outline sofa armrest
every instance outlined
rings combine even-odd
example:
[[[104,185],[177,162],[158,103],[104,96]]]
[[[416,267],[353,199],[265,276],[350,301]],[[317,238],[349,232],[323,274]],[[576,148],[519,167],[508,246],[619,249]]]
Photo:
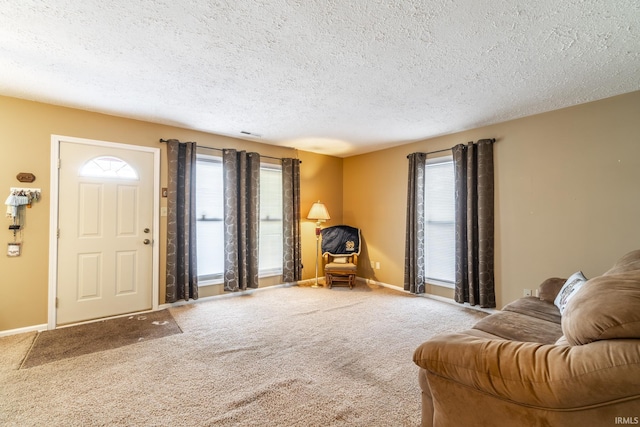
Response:
[[[548,302],[553,303],[560,290],[566,281],[568,279],[560,278],[549,278],[542,282],[539,286],[539,295],[538,295],[540,299]]]
[[[637,380],[640,364],[639,340],[603,340],[580,346],[545,345],[534,343],[486,339],[463,334],[438,335],[419,346],[414,353],[414,362],[426,370],[428,375],[436,375],[502,399],[526,405],[554,409],[568,409],[604,403],[633,396],[640,397],[640,384]]]

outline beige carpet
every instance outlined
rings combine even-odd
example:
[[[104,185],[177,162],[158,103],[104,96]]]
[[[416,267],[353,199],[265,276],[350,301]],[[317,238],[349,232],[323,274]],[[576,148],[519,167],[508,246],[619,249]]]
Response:
[[[183,333],[61,360],[26,369],[19,369],[37,334],[31,333],[0,338],[0,425],[7,426],[418,426],[420,421],[420,393],[412,354],[417,345],[436,333],[460,330],[469,327],[484,315],[480,312],[375,286],[359,284],[354,288],[315,289],[308,287],[290,287],[263,290],[249,295],[217,299],[170,309]]]
[[[31,348],[22,364],[21,369],[33,367],[67,358],[80,356],[85,354],[112,349],[140,342],[163,337],[182,332],[168,309],[154,312],[127,316],[48,331],[38,333]]]

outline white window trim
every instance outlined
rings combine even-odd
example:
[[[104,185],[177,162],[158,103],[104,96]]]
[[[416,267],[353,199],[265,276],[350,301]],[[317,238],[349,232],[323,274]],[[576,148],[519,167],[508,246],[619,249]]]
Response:
[[[441,281],[436,279],[426,278],[425,280],[425,284],[442,287],[446,288],[455,289],[455,283],[453,282],[449,282]]]

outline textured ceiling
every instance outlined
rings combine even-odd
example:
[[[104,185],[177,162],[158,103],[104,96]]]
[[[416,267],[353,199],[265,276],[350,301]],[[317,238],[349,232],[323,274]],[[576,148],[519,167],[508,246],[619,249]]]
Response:
[[[422,0],[55,0],[5,0],[0,3],[0,94],[57,104],[344,157],[396,145],[574,105],[640,89],[640,2],[636,0]]]

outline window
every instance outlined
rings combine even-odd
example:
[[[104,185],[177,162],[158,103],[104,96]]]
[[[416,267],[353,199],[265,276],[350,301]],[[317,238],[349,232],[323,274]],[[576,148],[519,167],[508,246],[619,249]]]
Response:
[[[282,179],[281,165],[262,164],[260,174],[260,232],[259,263],[260,275],[266,276],[282,274],[283,252],[283,224]]]
[[[451,157],[442,157],[428,160],[425,169],[425,275],[428,281],[438,284],[451,287],[455,280],[455,195],[453,161]]]
[[[198,279],[202,282],[222,280],[224,268],[224,227],[223,178],[222,161],[221,157],[198,155],[196,169],[196,183],[197,257]]]
[[[223,185],[223,169],[221,157],[212,156],[199,154],[197,160],[196,175],[196,206],[197,228],[198,276],[200,281],[203,285],[222,281],[224,268],[224,208]],[[262,163],[260,174],[260,222],[259,273],[261,277],[282,274],[282,241],[283,237],[282,206],[282,173],[280,165]]]
[[[90,160],[84,164],[80,171],[80,176],[87,177],[114,178],[138,180],[138,176],[135,170],[126,162],[116,157],[106,156],[102,156]]]

